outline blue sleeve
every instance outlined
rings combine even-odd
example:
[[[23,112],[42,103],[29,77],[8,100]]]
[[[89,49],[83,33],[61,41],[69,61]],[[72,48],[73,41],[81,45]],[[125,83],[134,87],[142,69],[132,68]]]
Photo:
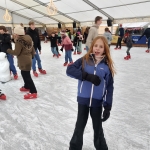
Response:
[[[104,108],[107,109],[111,110],[113,99],[113,94],[114,86],[113,85],[114,81],[111,72],[106,78],[106,91],[103,104]]]
[[[67,76],[69,76],[76,79],[81,80],[82,80],[82,58],[79,59],[74,62],[74,64],[70,65],[69,67],[68,65],[66,72]]]

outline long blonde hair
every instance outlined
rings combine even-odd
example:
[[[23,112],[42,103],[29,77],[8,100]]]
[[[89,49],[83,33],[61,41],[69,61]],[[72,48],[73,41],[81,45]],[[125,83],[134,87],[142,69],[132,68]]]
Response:
[[[110,51],[107,40],[106,38],[102,36],[99,36],[94,39],[88,52],[83,58],[82,65],[83,68],[84,66],[84,61],[86,61],[88,63],[90,59],[90,54],[93,53],[93,48],[97,40],[101,39],[103,41],[104,45],[104,52],[106,61],[110,70],[112,74],[113,77],[116,72],[114,67],[114,63],[111,57],[110,52]]]

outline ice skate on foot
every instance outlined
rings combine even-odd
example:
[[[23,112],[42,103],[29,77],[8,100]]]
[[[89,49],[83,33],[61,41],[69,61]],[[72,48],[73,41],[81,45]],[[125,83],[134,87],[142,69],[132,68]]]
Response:
[[[20,88],[20,91],[23,92],[29,92],[31,90],[24,88],[24,86]]]
[[[62,65],[67,66],[68,64],[68,62],[66,62]]]
[[[34,76],[37,77],[38,77],[38,73],[35,71],[33,71]]]
[[[33,99],[37,98],[37,93],[26,93],[28,94],[24,95],[24,99]]]
[[[40,69],[39,68],[39,72],[42,74],[46,74],[46,70]]]
[[[72,65],[73,63],[73,61],[69,63],[68,66]]]
[[[6,100],[6,95],[1,92],[1,89],[0,91],[0,100]]]
[[[18,75],[17,72],[14,76],[14,79],[17,80],[18,79]]]
[[[150,50],[147,50],[144,52],[149,53],[150,53]]]

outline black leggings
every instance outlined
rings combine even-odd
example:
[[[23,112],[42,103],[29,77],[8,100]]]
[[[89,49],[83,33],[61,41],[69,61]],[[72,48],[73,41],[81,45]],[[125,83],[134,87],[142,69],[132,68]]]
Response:
[[[104,136],[103,132],[101,116],[102,112],[102,107],[92,108],[87,107],[86,105],[82,105],[78,104],[78,115],[76,125],[73,136],[70,142],[70,146],[69,150],[82,150],[83,140],[83,136],[84,130],[88,119],[89,111],[92,119],[94,134],[94,145],[96,149],[97,150],[108,150],[108,149]]]
[[[118,37],[118,39],[117,43],[116,48],[118,48],[118,45],[121,49],[121,45],[122,39],[124,37]]]
[[[30,74],[30,71],[22,71],[21,69],[21,74],[24,81],[24,88],[29,89],[30,89],[30,93],[37,93],[37,91],[33,81]]]

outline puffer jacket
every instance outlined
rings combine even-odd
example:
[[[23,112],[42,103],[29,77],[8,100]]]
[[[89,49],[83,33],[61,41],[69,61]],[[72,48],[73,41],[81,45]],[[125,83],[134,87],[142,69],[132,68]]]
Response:
[[[11,41],[11,37],[10,34],[4,33],[5,34],[0,34],[0,52],[1,52],[8,53],[6,51],[8,50],[6,49],[10,49],[8,48],[12,49]]]
[[[71,41],[69,37],[67,36],[63,36],[62,39],[62,47],[65,48],[66,51],[73,49],[73,46]]]
[[[23,36],[19,36],[19,37],[15,43],[15,50],[9,49],[8,48],[7,53],[17,56],[18,62],[18,66],[20,70],[25,71],[30,71],[31,69],[32,62],[32,58],[33,58],[35,54],[35,50],[34,49],[32,40],[30,36],[29,35],[25,35]]]
[[[85,105],[86,105],[89,107],[98,107],[102,105],[102,103],[104,107],[107,107],[107,109],[111,109],[113,98],[113,78],[109,68],[104,58],[99,64],[95,65],[94,66],[94,62],[91,57],[90,64],[90,65],[85,62],[84,63],[84,71],[90,74],[94,74],[95,72],[95,75],[99,76],[101,82],[99,86],[96,86],[90,82],[87,81],[82,79],[82,57],[75,62],[75,63],[70,66],[68,66],[67,71],[66,70],[67,75],[73,78],[78,79],[78,94],[77,99],[78,103]]]

